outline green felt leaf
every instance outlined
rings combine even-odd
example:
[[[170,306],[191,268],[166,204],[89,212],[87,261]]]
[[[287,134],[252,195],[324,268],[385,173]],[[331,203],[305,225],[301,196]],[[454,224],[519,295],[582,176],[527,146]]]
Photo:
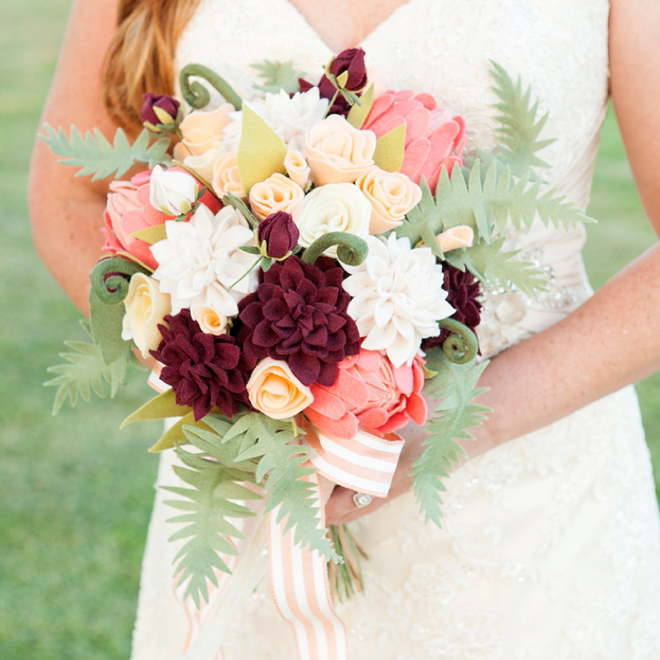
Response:
[[[435,241],[435,236],[442,231],[443,220],[425,178],[422,178],[419,184],[422,191],[422,197],[419,203],[407,213],[401,225],[394,230],[398,238],[407,237],[413,247],[421,241],[431,248],[437,256],[443,257]]]
[[[94,343],[78,341],[64,341],[65,345],[72,351],[60,353],[60,357],[64,358],[67,362],[63,364],[49,367],[46,371],[57,375],[43,385],[57,387],[53,408],[53,415],[57,413],[67,398],[72,406],[76,405],[79,395],[84,401],[89,401],[92,390],[99,398],[105,398],[106,392],[105,383],[110,384],[110,397],[114,397],[120,385],[124,383],[128,360],[128,351],[121,357],[108,366],[104,361],[100,347]],[[91,330],[87,322],[83,322],[83,326],[91,338]]]
[[[194,454],[179,448],[175,451],[185,466],[174,466],[175,473],[190,487],[165,487],[169,491],[178,495],[177,499],[166,501],[168,505],[183,512],[168,521],[176,523],[185,523],[184,527],[171,536],[170,541],[188,539],[175,556],[175,572],[179,585],[186,584],[184,597],[190,596],[199,609],[202,601],[208,598],[208,581],[217,586],[216,570],[231,572],[221,555],[237,555],[235,541],[245,537],[228,519],[245,518],[253,515],[249,508],[240,502],[261,498],[244,484],[254,484],[254,461],[237,461],[237,447],[222,443],[222,437],[230,424],[207,415],[209,430],[187,425],[183,427],[187,440],[201,452]]]
[[[240,447],[239,460],[259,459],[255,476],[259,483],[265,478],[264,488],[268,493],[264,511],[270,511],[281,505],[277,515],[278,522],[286,517],[285,531],[292,528],[295,542],[312,550],[316,549],[329,560],[338,561],[338,557],[326,535],[326,530],[319,527],[316,515],[317,509],[312,500],[312,484],[301,479],[314,472],[314,468],[303,465],[309,448],[292,443],[293,435],[291,421],[275,420],[259,413],[249,413],[237,421],[223,438],[225,442],[236,444]]]
[[[547,163],[538,157],[536,153],[554,141],[554,139],[537,140],[547,120],[547,114],[537,119],[538,102],[531,102],[531,86],[523,90],[520,77],[515,84],[503,67],[492,61],[490,72],[494,82],[493,90],[500,100],[494,107],[500,112],[496,117],[500,124],[497,130],[498,138],[498,155],[508,164],[517,176],[524,176],[531,166],[548,167]]]
[[[184,427],[189,425],[198,426],[202,428],[206,426],[202,421],[194,422],[194,413],[190,412],[177,421],[175,424],[166,430],[156,443],[147,449],[151,453],[157,453],[169,449],[178,445],[184,445],[188,443],[187,439],[184,432]]]
[[[274,173],[286,173],[284,162],[287,151],[286,146],[265,121],[247,106],[243,106],[241,134],[237,155],[237,166],[241,183],[247,197],[252,186],[266,179]]]
[[[127,309],[122,303],[109,305],[102,302],[91,287],[88,296],[90,315],[90,324],[94,343],[100,347],[102,356],[106,365],[110,365],[125,355],[132,345],[131,341],[124,340],[121,336],[123,318]]]
[[[432,370],[438,372],[436,376],[425,384],[425,393],[432,397],[441,399],[435,409],[434,415],[427,423],[426,428],[430,435],[424,442],[424,451],[418,460],[413,464],[413,490],[417,502],[427,522],[432,521],[440,527],[442,514],[441,507],[442,502],[441,493],[445,488],[441,479],[448,476],[452,465],[457,464],[465,452],[456,441],[474,438],[467,430],[480,424],[489,409],[471,401],[485,389],[477,388],[476,383],[487,363],[485,362],[477,366],[471,364],[457,365],[450,362],[441,351],[436,349],[427,353],[427,366]]]
[[[263,84],[253,86],[259,90],[271,93],[277,93],[282,89],[288,94],[292,94],[299,91],[298,79],[305,76],[305,74],[294,69],[293,63],[289,61],[283,62],[265,60],[262,62],[250,65],[250,67],[256,70],[259,77],[263,80]]]
[[[92,175],[92,181],[112,176],[120,177],[136,162],[146,163],[150,168],[166,159],[169,140],[165,138],[160,139],[150,145],[150,134],[147,129],[143,129],[131,146],[121,127],[116,130],[112,146],[98,129],[94,128],[92,132],[87,132],[83,138],[75,126],[71,126],[69,139],[61,127],[56,131],[47,124],[43,124],[47,135],[38,135],[60,159],[60,163],[83,168],[76,172],[76,176]]]
[[[124,428],[125,426],[134,422],[183,416],[191,412],[191,407],[177,405],[175,401],[175,394],[172,389],[168,389],[148,401],[135,411],[128,416],[122,423],[120,428]]]
[[[237,210],[246,220],[251,228],[256,228],[259,222],[244,202],[240,199],[231,193],[226,193],[221,200],[224,206],[231,206]],[[260,253],[259,249],[256,253]]]
[[[165,223],[152,226],[130,233],[131,236],[152,245],[167,238]]]
[[[360,96],[360,104],[353,104],[349,111],[346,118],[349,123],[354,127],[358,129],[361,129],[373,105],[374,97],[374,87],[372,83]]]
[[[375,151],[373,156],[374,164],[383,170],[391,172],[399,172],[404,158],[405,136],[405,125],[401,124],[377,139]]]

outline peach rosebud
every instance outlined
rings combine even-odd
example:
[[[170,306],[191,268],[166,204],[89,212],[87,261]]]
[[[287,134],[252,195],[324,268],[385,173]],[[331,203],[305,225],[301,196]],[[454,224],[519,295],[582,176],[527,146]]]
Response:
[[[232,121],[230,115],[236,109],[230,104],[225,104],[210,112],[206,111],[193,111],[184,118],[179,127],[183,137],[182,141],[175,146],[174,155],[177,160],[182,161],[188,155],[198,156],[213,147],[215,143],[222,141],[225,127]]]
[[[300,151],[294,149],[287,151],[284,162],[284,166],[289,177],[302,188],[304,189],[309,181],[310,173],[310,169],[304,157]]]
[[[357,179],[356,184],[371,204],[372,210],[369,228],[370,234],[374,235],[386,232],[400,225],[405,214],[418,204],[422,195],[420,187],[409,179],[406,175],[396,172],[388,172],[375,166]]]
[[[237,155],[233,152],[228,152],[218,157],[213,164],[213,174],[211,182],[212,188],[220,199],[225,194],[230,193],[239,198],[245,200],[246,196],[240,181],[237,162]]]
[[[472,246],[474,238],[474,233],[472,228],[466,225],[459,225],[450,228],[436,236],[436,241],[439,248],[443,253],[452,250],[460,248],[468,248]]]
[[[196,306],[191,309],[191,317],[199,324],[201,331],[208,334],[217,335],[225,334],[227,327],[228,319],[225,315],[220,314],[210,306]]]
[[[149,350],[157,350],[162,338],[158,325],[163,323],[164,317],[171,312],[170,295],[160,291],[158,281],[141,273],[136,273],[131,277],[128,294],[123,302],[126,309],[126,313],[123,318],[122,331],[121,335],[124,340],[133,340],[140,353],[146,358],[150,356]]]
[[[294,416],[309,406],[313,400],[310,388],[304,385],[294,376],[286,362],[275,360],[271,358],[264,358],[256,365],[246,386],[250,402],[257,410],[274,419],[282,419]]]
[[[280,173],[274,173],[265,180],[252,186],[249,195],[249,201],[252,212],[257,218],[261,220],[278,211],[284,211],[295,218],[302,209],[304,198],[304,191],[300,186],[289,178]]]
[[[312,384],[311,391],[315,401],[304,411],[311,423],[323,432],[339,438],[352,439],[360,427],[376,435],[384,436],[403,427],[411,420],[419,426],[425,423],[428,412],[426,403],[421,394],[424,383],[423,360],[417,355],[410,365],[404,364],[396,369],[387,357],[385,350],[373,351],[361,349],[358,355],[349,357],[340,362],[338,376],[334,384],[329,387]]]
[[[374,165],[373,157],[376,145],[376,135],[370,131],[362,131],[355,128],[343,117],[338,115],[332,115],[312,126],[306,137],[306,154],[311,173],[311,179],[316,186],[322,186],[331,183],[352,183]]]

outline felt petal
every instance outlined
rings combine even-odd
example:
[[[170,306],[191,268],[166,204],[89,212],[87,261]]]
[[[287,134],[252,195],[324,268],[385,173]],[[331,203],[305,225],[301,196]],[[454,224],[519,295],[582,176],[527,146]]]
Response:
[[[411,143],[418,139],[425,137],[431,118],[431,113],[425,108],[420,106],[413,109],[406,117],[406,124],[405,145],[406,147]]]
[[[425,399],[420,394],[412,394],[408,400],[408,404],[406,408],[406,412],[415,423],[419,426],[423,425],[426,421],[428,416],[428,407]]]
[[[360,426],[367,429],[377,429],[387,423],[389,415],[385,409],[381,408],[371,408],[356,415]]]
[[[325,433],[339,438],[352,439],[358,433],[358,423],[356,417],[351,413],[347,413],[337,420],[322,415],[310,409],[306,409],[305,413],[311,423]]]
[[[394,368],[394,376],[397,389],[403,393],[407,398],[413,393],[414,382],[413,369],[405,364],[400,367]]]
[[[414,183],[419,183],[420,179],[420,172],[430,152],[430,143],[428,139],[424,138],[411,143],[406,149],[403,162],[400,171],[411,179]]]
[[[359,409],[367,405],[369,398],[369,389],[362,379],[349,371],[344,369],[339,369],[339,373],[335,382],[332,388],[332,392],[337,396],[343,400],[350,403],[353,407]]]
[[[310,389],[313,397],[313,402],[305,410],[306,414],[311,410],[326,417],[336,420],[341,418],[347,412],[345,402],[340,398],[334,394],[327,388],[316,385],[312,385]]]

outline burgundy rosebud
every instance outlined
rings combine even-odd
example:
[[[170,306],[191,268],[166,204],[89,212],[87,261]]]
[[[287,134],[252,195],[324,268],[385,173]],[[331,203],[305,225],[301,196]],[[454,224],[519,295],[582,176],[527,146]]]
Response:
[[[180,106],[180,103],[175,99],[166,95],[159,95],[148,93],[142,95],[143,100],[143,104],[140,111],[140,118],[143,123],[148,123],[154,126],[161,125],[168,125],[176,122]]]
[[[346,82],[342,85],[343,89],[352,92],[357,92],[362,90],[367,84],[367,73],[364,61],[365,51],[360,48],[350,48],[342,51],[333,59],[329,66],[328,72],[338,77],[345,72],[348,74]]]
[[[286,258],[298,246],[299,231],[290,214],[283,211],[278,211],[269,215],[258,224],[258,240],[260,244],[265,243],[265,252],[268,257],[278,260]]]

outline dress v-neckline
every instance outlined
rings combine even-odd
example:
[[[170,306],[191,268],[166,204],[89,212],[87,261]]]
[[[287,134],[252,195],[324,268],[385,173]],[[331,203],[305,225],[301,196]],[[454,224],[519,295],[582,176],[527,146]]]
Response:
[[[403,8],[412,4],[415,0],[408,0],[393,9],[390,13],[362,38],[356,43],[343,47],[346,48],[356,48],[361,46],[382,28]],[[310,23],[308,19],[300,10],[300,9],[289,0],[282,0],[282,2],[290,7],[298,17],[322,44],[331,52],[335,52],[335,49],[329,45],[327,39],[317,31],[315,27]]]

